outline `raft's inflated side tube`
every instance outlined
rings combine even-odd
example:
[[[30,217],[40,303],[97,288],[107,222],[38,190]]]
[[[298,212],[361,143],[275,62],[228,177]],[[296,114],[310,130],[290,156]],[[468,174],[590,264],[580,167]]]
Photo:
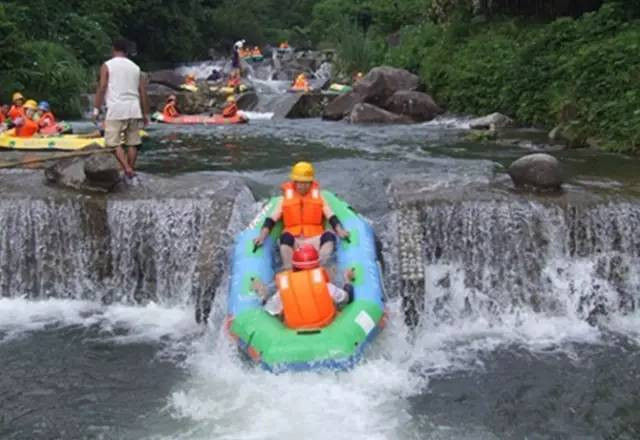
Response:
[[[224,117],[221,115],[215,115],[211,116],[205,115],[185,115],[174,117],[166,117],[161,113],[158,112],[153,114],[152,119],[156,120],[156,121],[168,124],[185,125],[228,125],[245,123],[249,122],[247,118],[239,114],[232,117]]]
[[[229,333],[236,338],[241,350],[267,370],[274,371],[326,368],[346,369],[352,367],[360,358],[365,347],[383,326],[384,309],[382,281],[376,251],[374,235],[370,225],[344,202],[331,193],[323,190],[323,195],[350,234],[350,243],[340,239],[337,250],[337,284],[341,285],[343,272],[349,268],[355,268],[354,301],[341,309],[332,323],[322,329],[298,331],[286,327],[281,320],[266,313],[262,308],[261,302],[251,290],[252,279],[257,278],[265,284],[271,284],[275,276],[275,258],[277,250],[277,239],[283,226],[278,223],[262,247],[254,252],[253,239],[258,236],[264,218],[271,213],[280,197],[272,198],[250,226],[236,237],[232,258],[232,271],[229,289],[228,314]]]
[[[41,137],[32,137],[28,138],[12,136],[3,132],[0,136],[0,147],[21,150],[78,150],[91,145],[105,146],[104,138],[84,138],[78,135],[65,135]]]

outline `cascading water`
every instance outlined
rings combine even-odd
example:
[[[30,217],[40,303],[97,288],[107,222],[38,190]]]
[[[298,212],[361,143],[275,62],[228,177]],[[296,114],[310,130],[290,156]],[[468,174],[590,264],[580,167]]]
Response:
[[[633,232],[640,226],[640,206],[632,201],[604,202],[582,201],[526,201],[518,197],[503,197],[502,200],[461,200],[453,202],[442,200],[411,204],[398,210],[400,284],[408,306],[419,308],[409,314],[440,322],[462,320],[480,314],[495,322],[524,313],[543,313],[556,316],[569,315],[592,320],[599,314],[627,314],[635,311],[640,285],[640,241]]]

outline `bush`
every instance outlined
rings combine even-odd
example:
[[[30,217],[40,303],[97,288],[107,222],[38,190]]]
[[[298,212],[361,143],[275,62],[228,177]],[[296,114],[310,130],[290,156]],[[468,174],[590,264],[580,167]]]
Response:
[[[564,108],[575,108],[573,126],[587,136],[598,139],[606,148],[621,151],[636,150],[640,145],[640,73],[637,68],[640,64],[640,20],[628,21],[628,12],[621,3],[612,2],[593,13],[589,13],[578,19],[562,18],[545,25],[502,19],[491,23],[449,22],[443,25],[425,24],[404,29],[401,47],[390,49],[386,55],[386,62],[419,73],[428,90],[452,111],[479,114],[498,111],[511,115],[522,123],[550,128],[562,121]]]
[[[2,86],[4,90],[19,90],[30,99],[43,100],[48,100],[56,113],[65,116],[78,116],[81,110],[79,98],[81,94],[86,92],[88,81],[87,72],[74,55],[65,47],[58,44],[45,41],[25,42],[19,47],[19,51],[22,56],[2,77]]]

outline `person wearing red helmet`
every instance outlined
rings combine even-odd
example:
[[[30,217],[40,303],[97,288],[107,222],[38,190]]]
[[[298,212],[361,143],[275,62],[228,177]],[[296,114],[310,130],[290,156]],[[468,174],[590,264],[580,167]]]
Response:
[[[253,281],[252,288],[263,301],[265,312],[275,316],[282,315],[285,326],[295,329],[307,329],[320,328],[329,324],[335,316],[337,311],[336,305],[345,305],[353,300],[354,289],[352,283],[355,277],[353,269],[346,270],[345,276],[345,285],[341,288],[330,282],[329,276],[326,270],[320,267],[318,252],[312,244],[305,244],[293,252],[293,270],[283,271],[276,275],[275,294],[269,295],[269,288],[258,280]]]

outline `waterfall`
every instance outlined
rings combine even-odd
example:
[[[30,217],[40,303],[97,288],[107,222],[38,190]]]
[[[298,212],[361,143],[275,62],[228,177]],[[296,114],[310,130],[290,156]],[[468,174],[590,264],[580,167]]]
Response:
[[[176,177],[173,189],[165,188],[156,194],[109,196],[86,196],[63,192],[57,197],[30,198],[6,197],[0,202],[0,297],[26,296],[32,298],[57,297],[127,303],[159,302],[167,305],[194,303],[206,308],[227,267],[226,253],[234,233],[246,220],[239,218],[251,211],[254,201],[250,192],[238,179],[208,179],[217,189],[212,191],[196,186],[180,189]],[[154,177],[150,184],[156,185],[162,179]]]
[[[447,200],[415,201],[398,206],[393,216],[394,229],[398,230],[393,244],[396,272],[396,287],[404,297],[408,321],[415,323],[418,316],[426,315],[438,321],[453,321],[473,315],[482,315],[495,322],[525,312],[575,316],[581,319],[594,320],[599,315],[608,313],[625,314],[634,311],[640,296],[640,238],[637,233],[640,227],[640,204],[631,200],[534,200],[513,196],[482,200]]]

